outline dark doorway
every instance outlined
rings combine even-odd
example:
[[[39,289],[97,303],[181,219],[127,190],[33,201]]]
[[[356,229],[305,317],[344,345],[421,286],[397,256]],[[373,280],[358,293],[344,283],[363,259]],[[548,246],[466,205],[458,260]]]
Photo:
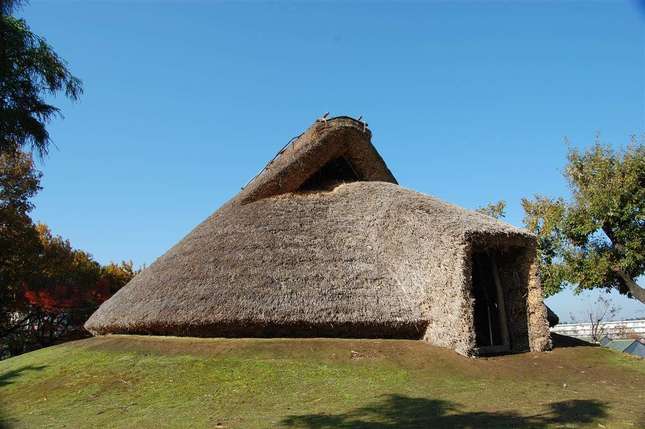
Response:
[[[315,173],[310,177],[300,186],[299,191],[331,190],[337,185],[341,183],[360,181],[360,179],[354,168],[348,160],[343,157],[339,157],[328,162],[324,165]]]
[[[510,344],[504,303],[503,290],[497,270],[495,254],[487,252],[475,252],[472,258],[472,270],[473,292],[475,300],[474,317],[476,344],[482,353],[491,352],[501,352],[507,350]]]

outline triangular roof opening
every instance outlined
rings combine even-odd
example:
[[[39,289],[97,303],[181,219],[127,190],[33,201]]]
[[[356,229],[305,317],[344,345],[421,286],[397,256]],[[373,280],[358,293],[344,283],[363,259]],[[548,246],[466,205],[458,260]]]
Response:
[[[298,191],[302,192],[315,191],[322,191],[331,190],[339,184],[344,183],[360,181],[362,179],[355,170],[350,161],[342,156],[337,158],[330,160],[311,176],[299,187]]]
[[[316,123],[301,135],[282,149],[257,176],[248,183],[233,201],[243,204],[286,193],[306,191],[329,190],[339,183],[361,181],[381,181],[397,184],[396,180],[379,154],[371,143],[371,133],[364,123],[349,117],[338,117]]]

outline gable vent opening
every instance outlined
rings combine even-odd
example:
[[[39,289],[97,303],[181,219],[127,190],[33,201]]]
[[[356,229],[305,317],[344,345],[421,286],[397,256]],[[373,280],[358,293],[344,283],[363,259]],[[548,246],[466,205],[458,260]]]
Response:
[[[324,165],[315,173],[306,180],[298,189],[299,192],[324,191],[330,191],[340,184],[344,183],[360,181],[361,179],[356,171],[348,160],[343,157],[339,157],[328,162]]]

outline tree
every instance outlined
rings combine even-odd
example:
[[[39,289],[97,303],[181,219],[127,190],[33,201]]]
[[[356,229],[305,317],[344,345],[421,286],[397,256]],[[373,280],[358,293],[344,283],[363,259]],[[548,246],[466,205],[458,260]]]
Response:
[[[89,253],[73,248],[67,240],[55,235],[44,225],[34,225],[29,215],[33,205],[30,200],[40,189],[41,173],[36,170],[31,154],[20,151],[0,152],[0,358],[43,347],[64,339],[76,338],[88,335],[82,329],[83,323],[97,307],[131,279],[136,273],[131,262],[113,263],[103,266],[94,260]]]
[[[610,299],[599,296],[594,304],[590,305],[586,312],[586,317],[590,324],[591,328],[591,337],[594,343],[598,343],[608,332],[605,323],[609,321],[612,321],[620,309],[619,307],[614,305]],[[576,323],[576,318],[571,313],[571,319]]]
[[[38,224],[36,228],[40,242],[40,252],[35,263],[35,270],[22,280],[12,308],[12,327],[0,336],[7,347],[4,354],[13,355],[53,344],[59,341],[80,338],[89,335],[83,329],[83,324],[96,308],[129,281],[136,273],[131,262],[111,263],[103,267],[86,252],[72,248],[69,241],[53,234],[46,225]]]
[[[522,205],[525,213],[524,222],[525,227],[537,235],[537,253],[540,269],[540,279],[543,292],[546,297],[556,294],[563,288],[567,281],[566,270],[566,264],[562,263],[565,240],[561,227],[566,207],[563,199],[554,200],[538,195],[532,200],[522,198]]]
[[[23,19],[14,18],[11,14],[24,2],[2,0],[0,10],[0,153],[11,152],[30,146],[42,156],[46,154],[51,143],[46,126],[52,118],[60,114],[58,108],[46,102],[46,97],[62,93],[70,99],[75,100],[82,94],[82,82],[71,74],[65,61],[59,57],[45,39],[33,33]]]
[[[573,195],[572,201],[536,196],[533,200],[523,199],[522,204],[525,211],[524,225],[538,235],[543,288],[549,296],[569,284],[577,291],[600,288],[608,290],[615,289],[621,293],[645,303],[645,289],[638,285],[637,280],[645,271],[645,146],[633,140],[625,150],[617,151],[599,142],[586,151],[570,149],[565,174]]]
[[[113,263],[103,266],[94,260],[90,254],[73,248],[67,240],[55,235],[44,225],[35,225],[28,214],[33,207],[31,199],[40,189],[41,173],[36,170],[31,155],[24,150],[30,149],[42,156],[46,155],[51,142],[46,124],[61,113],[58,108],[47,102],[47,98],[61,94],[72,100],[78,99],[82,92],[82,82],[70,73],[64,60],[59,57],[45,39],[33,33],[25,21],[11,15],[25,2],[18,0],[0,0],[0,358],[45,346],[73,335],[88,335],[82,331],[82,324],[97,306],[130,280],[136,274],[131,262]]]
[[[35,167],[31,155],[18,151],[0,153],[0,209],[10,209],[20,214],[26,214],[33,209],[33,204],[29,201],[41,189],[40,182],[42,175]]]
[[[490,203],[485,206],[477,208],[476,211],[483,214],[490,216],[496,219],[500,219],[505,217],[506,201],[501,200],[496,203]]]
[[[31,155],[19,151],[0,153],[0,335],[14,329],[17,324],[15,313],[21,288],[24,282],[29,281],[37,270],[38,261],[42,248],[38,233],[29,216],[29,212],[33,207],[30,200],[40,189],[40,182],[41,174],[35,169]]]

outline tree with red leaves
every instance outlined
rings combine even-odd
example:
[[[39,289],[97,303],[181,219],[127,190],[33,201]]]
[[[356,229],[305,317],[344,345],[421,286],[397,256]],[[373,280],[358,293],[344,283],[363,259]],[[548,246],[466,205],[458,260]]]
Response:
[[[68,241],[54,235],[44,224],[34,225],[28,214],[32,207],[28,200],[39,190],[40,175],[35,169],[30,155],[18,151],[12,154],[0,154],[0,345],[0,358],[17,354],[69,339],[78,338],[88,335],[82,328],[84,322],[94,310],[134,276],[135,271],[131,262],[113,263],[103,266],[96,261],[86,252],[74,249]]]

